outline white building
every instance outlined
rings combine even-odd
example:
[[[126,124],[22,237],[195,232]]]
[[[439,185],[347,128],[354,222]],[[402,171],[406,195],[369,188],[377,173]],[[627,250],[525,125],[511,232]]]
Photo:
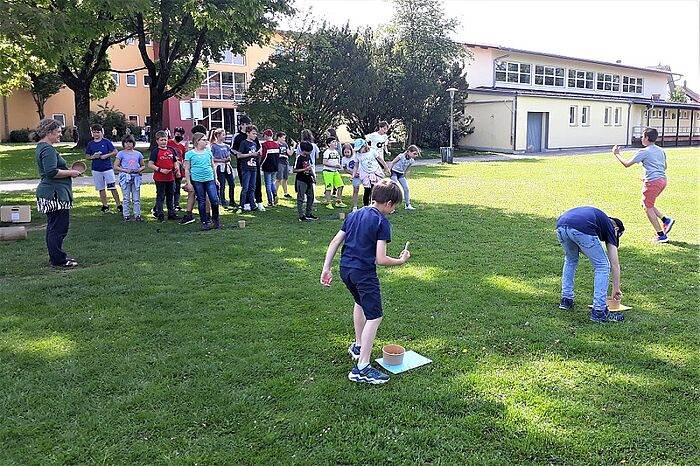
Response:
[[[574,148],[639,144],[643,128],[650,125],[659,131],[658,145],[683,146],[700,143],[700,104],[696,102],[683,104],[666,101],[669,82],[673,82],[674,75],[667,70],[644,68],[489,45],[465,44],[474,57],[467,64],[467,81],[469,85],[466,113],[474,118],[474,132],[459,141],[458,146],[472,149],[519,153]]]

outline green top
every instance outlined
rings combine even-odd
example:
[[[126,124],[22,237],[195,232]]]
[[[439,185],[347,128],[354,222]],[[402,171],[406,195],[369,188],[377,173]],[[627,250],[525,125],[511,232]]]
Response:
[[[37,198],[52,199],[56,199],[60,201],[69,202],[73,202],[72,183],[72,177],[60,178],[54,178],[60,169],[68,169],[66,162],[52,145],[45,142],[37,144],[36,153],[36,162],[41,180],[36,190],[36,194]]]

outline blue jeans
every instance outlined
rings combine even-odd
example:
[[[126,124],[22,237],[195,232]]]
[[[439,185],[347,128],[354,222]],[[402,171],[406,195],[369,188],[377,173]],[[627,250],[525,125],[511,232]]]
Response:
[[[406,206],[410,206],[410,194],[408,184],[404,173],[400,173],[392,170],[391,173],[391,180],[395,182],[398,181],[401,185],[403,189],[404,195],[404,202]]]
[[[210,201],[213,220],[218,223],[219,219],[219,202],[215,180],[200,182],[192,180],[192,184],[197,195],[198,209],[201,223],[208,223],[212,220],[206,210],[206,196],[208,196]]]
[[[574,299],[574,278],[579,258],[579,253],[583,253],[590,261],[594,269],[594,286],[593,309],[598,310],[605,310],[607,305],[606,301],[610,271],[610,264],[606,252],[597,236],[585,234],[570,227],[565,226],[557,228],[558,239],[564,250],[565,257],[562,275],[562,297]]]
[[[274,200],[277,189],[275,185],[275,178],[276,172],[263,172],[267,195],[269,204],[272,205]]]
[[[240,173],[241,183],[240,208],[243,208],[245,204],[248,204],[251,209],[255,208],[256,204],[255,197],[255,184],[256,172],[245,168]]]

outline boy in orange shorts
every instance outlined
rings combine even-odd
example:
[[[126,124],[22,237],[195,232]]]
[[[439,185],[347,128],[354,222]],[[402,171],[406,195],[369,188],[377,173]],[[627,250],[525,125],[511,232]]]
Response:
[[[626,160],[621,157],[619,147],[614,145],[613,153],[623,166],[627,168],[637,163],[642,163],[644,174],[644,183],[642,191],[642,204],[645,209],[647,217],[656,231],[656,235],[652,241],[659,243],[668,242],[668,234],[675,223],[674,219],[667,217],[655,207],[655,201],[667,185],[666,170],[666,153],[654,143],[658,137],[658,131],[653,128],[646,128],[642,135],[642,144],[646,147],[636,153],[634,157]],[[658,223],[660,218],[663,223]]]

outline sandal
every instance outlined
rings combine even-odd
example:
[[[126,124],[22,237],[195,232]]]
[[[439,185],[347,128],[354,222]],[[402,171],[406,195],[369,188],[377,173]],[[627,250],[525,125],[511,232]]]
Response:
[[[71,268],[76,267],[78,266],[78,262],[73,259],[67,259],[65,263],[60,265],[56,265],[55,267],[66,268]]]

